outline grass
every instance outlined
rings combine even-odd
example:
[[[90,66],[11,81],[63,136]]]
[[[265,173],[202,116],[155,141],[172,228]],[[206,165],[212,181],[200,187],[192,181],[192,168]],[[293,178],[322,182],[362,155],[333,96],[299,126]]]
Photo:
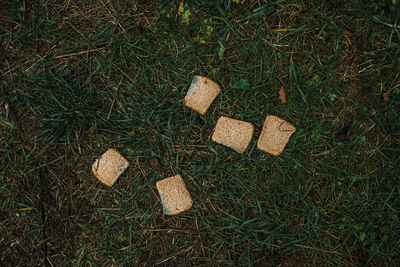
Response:
[[[60,266],[200,265],[325,266],[395,266],[400,264],[399,221],[400,89],[399,2],[364,0],[341,3],[290,0],[274,1],[241,0],[225,1],[194,0],[190,1],[101,1],[5,0],[0,3],[1,158],[0,179],[0,262],[5,266],[37,265]],[[223,115],[251,122],[256,126],[255,138],[246,152],[242,155],[211,141],[211,134],[218,118]],[[177,173],[182,174],[194,199],[193,209],[179,216],[164,217],[155,184],[158,180]],[[293,123],[298,128],[282,155],[275,158],[256,149],[256,141],[267,114],[275,114]],[[204,117],[184,107],[183,99],[194,74],[205,75],[219,82],[224,88]],[[94,160],[109,147],[117,148],[130,162],[131,166],[111,189],[101,185],[89,172]],[[287,104],[278,100],[278,91],[282,86],[286,90]]]

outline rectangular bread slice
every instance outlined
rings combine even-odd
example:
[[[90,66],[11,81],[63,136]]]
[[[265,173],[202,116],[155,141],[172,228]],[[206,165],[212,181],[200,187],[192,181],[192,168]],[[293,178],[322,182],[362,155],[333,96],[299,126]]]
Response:
[[[92,172],[97,179],[102,183],[108,186],[112,186],[122,173],[126,170],[129,165],[128,161],[119,153],[113,149],[109,149],[94,162],[92,166]]]
[[[214,132],[212,136],[212,140],[218,143],[222,144],[231,148],[240,153],[243,153],[248,147],[252,139],[254,132],[254,127],[251,123],[230,118],[222,116],[218,120]]]
[[[273,115],[267,116],[261,133],[257,145],[258,149],[262,151],[266,152],[275,156],[277,156],[281,154],[286,146],[292,134],[296,131],[296,127],[291,124],[283,119]]]
[[[185,97],[185,105],[190,108],[204,116],[211,105],[214,100],[221,91],[219,84],[218,84],[209,78],[202,76],[195,75],[192,81],[188,91]]]
[[[164,214],[169,215],[176,215],[189,210],[192,207],[193,201],[187,188],[180,174],[175,176],[166,178],[157,182],[156,186],[160,196],[163,208]]]

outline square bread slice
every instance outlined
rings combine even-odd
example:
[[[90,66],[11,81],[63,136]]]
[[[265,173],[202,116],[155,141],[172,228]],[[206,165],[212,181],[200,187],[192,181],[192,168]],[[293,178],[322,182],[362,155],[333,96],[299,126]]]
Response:
[[[218,143],[222,144],[231,148],[240,153],[243,153],[248,147],[252,139],[254,132],[254,127],[251,123],[230,118],[222,116],[218,120],[214,132],[212,136],[212,140]]]
[[[180,174],[175,176],[166,178],[157,182],[156,186],[160,196],[163,208],[164,214],[169,215],[176,215],[183,212],[188,211],[192,207],[193,201]]]
[[[273,115],[267,116],[257,144],[258,149],[273,155],[277,156],[282,153],[292,134],[296,131],[296,127],[291,124],[283,119]]]
[[[112,186],[122,173],[126,170],[129,165],[128,161],[119,153],[113,149],[109,149],[102,155],[96,160],[92,166],[92,172],[97,179],[103,184],[108,186]]]
[[[208,78],[207,77],[195,75],[192,80],[191,84],[187,93],[185,97],[185,105],[204,116],[210,106],[221,90],[219,84]]]

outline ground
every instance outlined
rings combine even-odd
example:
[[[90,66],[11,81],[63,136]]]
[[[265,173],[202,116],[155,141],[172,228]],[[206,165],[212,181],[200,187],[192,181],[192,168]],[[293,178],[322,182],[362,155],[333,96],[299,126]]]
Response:
[[[400,51],[399,0],[322,1],[281,0],[275,1],[247,0],[126,1],[88,0],[2,0],[0,4],[0,262],[2,266],[142,266],[207,265],[313,266],[400,266],[400,200]],[[211,140],[212,131],[220,115],[251,122],[255,125],[255,137],[245,153],[240,154]],[[156,181],[181,173],[194,200],[193,209],[179,216],[165,216],[155,186]],[[294,124],[297,130],[280,156],[271,156],[257,149],[256,142],[267,114],[277,115]],[[183,100],[194,74],[209,77],[221,84],[222,90],[204,117],[184,106]],[[130,161],[130,167],[112,188],[104,186],[93,177],[90,169],[95,159],[110,147],[118,150]],[[280,101],[278,92],[284,90],[287,103]]]

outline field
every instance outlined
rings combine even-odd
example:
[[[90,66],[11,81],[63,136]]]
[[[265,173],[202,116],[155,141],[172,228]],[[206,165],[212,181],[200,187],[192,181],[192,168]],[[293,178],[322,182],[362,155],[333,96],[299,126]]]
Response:
[[[106,0],[1,0],[0,8],[0,266],[7,266],[367,266],[400,266],[400,0],[318,1],[286,0],[188,0],[184,1]],[[255,136],[245,153],[241,154],[210,140],[215,124],[220,115],[250,122],[255,125]],[[181,173],[194,200],[192,210],[177,216],[164,216],[155,183],[163,178]],[[278,158],[257,149],[257,140],[267,113],[279,116],[298,127],[284,151]],[[184,97],[194,75],[204,75],[220,83],[223,88],[204,117],[184,106]],[[113,187],[105,187],[91,175],[91,165],[107,148],[116,148],[130,162],[130,166]],[[278,90],[285,91],[286,103],[279,99]]]

